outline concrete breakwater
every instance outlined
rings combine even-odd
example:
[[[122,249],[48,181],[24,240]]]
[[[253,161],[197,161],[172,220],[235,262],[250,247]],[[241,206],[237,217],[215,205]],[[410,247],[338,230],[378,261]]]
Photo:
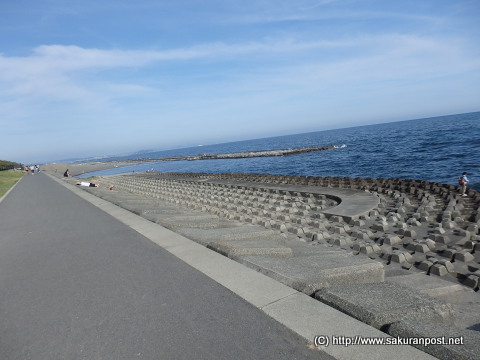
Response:
[[[335,149],[337,146],[332,145],[328,146],[319,146],[296,148],[273,150],[252,151],[220,154],[202,154],[186,156],[177,156],[157,158],[143,158],[126,160],[126,162],[140,162],[163,161],[178,161],[185,160],[189,161],[200,160],[223,159],[237,159],[244,158],[265,157],[288,156],[312,152],[316,152]]]
[[[103,177],[97,180],[103,184],[116,184],[113,192],[102,188],[86,188],[92,193],[161,225],[309,295],[393,336],[418,337],[463,336],[464,346],[439,345],[419,348],[443,359],[477,359],[479,354],[480,304],[478,291],[480,274],[480,194],[470,189],[466,198],[461,197],[457,186],[420,181],[393,179],[327,178],[246,174],[143,173]]]

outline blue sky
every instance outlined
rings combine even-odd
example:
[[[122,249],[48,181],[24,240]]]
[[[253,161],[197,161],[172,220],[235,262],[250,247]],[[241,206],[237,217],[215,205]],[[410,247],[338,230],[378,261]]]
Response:
[[[29,163],[44,162],[66,158],[123,154],[143,149],[166,149],[305,132],[476,111],[480,109],[480,2],[476,0],[413,0],[391,1],[377,0],[89,0],[0,0],[0,159]]]

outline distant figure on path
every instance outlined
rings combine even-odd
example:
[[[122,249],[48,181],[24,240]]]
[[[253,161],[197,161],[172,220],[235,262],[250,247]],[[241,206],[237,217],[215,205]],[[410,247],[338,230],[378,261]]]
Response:
[[[66,177],[70,177],[71,175],[69,172],[68,168],[64,173],[64,175],[62,176]]]
[[[36,168],[32,165],[31,167],[30,165],[30,169],[31,175],[34,175],[35,169]]]
[[[458,181],[460,183],[458,184],[462,186],[462,195],[463,197],[467,197],[468,196],[466,193],[467,187],[467,183],[468,185],[469,181],[467,177],[467,172],[463,172],[461,177],[460,177]]]

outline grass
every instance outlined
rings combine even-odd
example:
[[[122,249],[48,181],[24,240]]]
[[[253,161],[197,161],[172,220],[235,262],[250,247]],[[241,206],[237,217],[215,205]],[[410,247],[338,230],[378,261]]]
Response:
[[[24,176],[26,172],[19,170],[6,170],[4,171],[0,171],[0,198],[14,185],[18,182],[18,180]]]

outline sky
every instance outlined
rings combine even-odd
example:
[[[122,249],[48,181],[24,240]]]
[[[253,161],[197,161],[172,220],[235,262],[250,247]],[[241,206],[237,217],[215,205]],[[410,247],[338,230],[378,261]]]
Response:
[[[144,149],[170,149],[371,124],[480,111],[480,1],[476,0],[162,0],[15,0],[0,0],[0,159],[31,164],[66,159],[131,153]]]

